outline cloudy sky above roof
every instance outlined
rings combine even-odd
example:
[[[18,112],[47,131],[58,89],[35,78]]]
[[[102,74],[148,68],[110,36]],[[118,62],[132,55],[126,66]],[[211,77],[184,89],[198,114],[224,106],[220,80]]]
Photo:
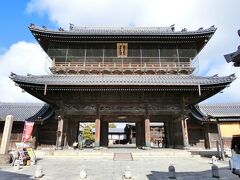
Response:
[[[21,89],[15,86],[13,82],[8,78],[11,72],[24,75],[28,73],[33,74],[48,74],[50,62],[46,55],[36,42],[27,27],[31,23],[53,29],[60,27],[68,30],[69,22],[79,26],[142,26],[168,26],[175,24],[176,31],[185,28],[189,30],[195,30],[201,27],[208,28],[214,24],[218,29],[213,37],[198,56],[198,69],[194,74],[204,76],[211,76],[217,74],[220,76],[228,75],[235,73],[238,79],[233,82],[230,87],[226,89],[222,92],[206,101],[209,102],[240,102],[239,90],[240,88],[240,68],[234,68],[231,64],[227,64],[223,56],[225,54],[235,51],[240,43],[240,39],[236,32],[240,27],[240,16],[239,12],[240,0],[213,0],[209,1],[205,0],[170,0],[166,1],[160,0],[82,0],[30,0],[16,1],[10,0],[2,3],[4,8],[0,17],[1,21],[0,42],[0,101],[11,102],[37,102],[38,100],[26,93],[22,93]]]

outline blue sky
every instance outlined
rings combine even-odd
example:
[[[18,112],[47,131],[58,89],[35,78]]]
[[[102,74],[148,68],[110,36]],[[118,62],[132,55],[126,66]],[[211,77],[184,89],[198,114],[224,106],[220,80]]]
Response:
[[[183,28],[190,30],[195,30],[201,27],[208,28],[214,24],[218,29],[214,36],[203,50],[198,56],[199,68],[194,74],[204,76],[211,76],[215,74],[222,76],[234,73],[240,77],[240,69],[233,68],[231,64],[226,63],[222,55],[235,51],[240,43],[240,39],[236,32],[240,27],[240,15],[239,10],[240,4],[240,0],[209,0],[170,0],[166,1],[160,0],[82,0],[27,0],[15,1],[11,0],[2,2],[0,18],[1,22],[0,39],[0,101],[15,102],[37,102],[39,101],[26,93],[22,93],[20,88],[15,86],[13,82],[8,78],[10,72],[26,75],[27,73],[36,74],[48,74],[50,62],[29,31],[27,27],[31,23],[41,26],[43,25],[49,28],[54,29],[62,27],[67,30],[70,22],[80,26],[169,26],[174,23],[177,31]],[[240,87],[240,81],[237,79],[232,85],[221,93],[208,100],[207,103],[211,103],[240,102],[240,98],[238,90]]]
[[[40,25],[44,25],[50,27],[54,27],[57,25],[48,20],[48,18],[47,14],[43,14],[41,15],[34,13],[28,13],[27,10],[27,3],[29,3],[29,0],[22,0],[20,1],[10,0],[8,1],[2,1],[1,6],[2,6],[0,14],[1,14],[0,19],[1,24],[0,39],[0,47],[6,50],[13,44],[19,41],[34,42],[35,42],[34,38],[33,37],[27,28],[30,23],[33,22]]]

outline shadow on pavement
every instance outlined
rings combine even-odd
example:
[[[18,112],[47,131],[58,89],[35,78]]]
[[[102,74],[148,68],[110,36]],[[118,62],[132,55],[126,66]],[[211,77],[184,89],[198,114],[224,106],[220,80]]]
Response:
[[[202,157],[210,157],[214,156],[218,157],[219,155],[217,150],[189,150],[189,153],[190,151],[192,155],[200,155]]]
[[[209,179],[217,179],[212,177],[212,170],[203,171],[191,172],[177,172],[177,169],[176,172],[176,179],[196,180]],[[149,180],[156,180],[169,179],[169,173],[165,171],[166,172],[160,171],[151,171],[151,174],[146,175]],[[219,168],[219,175],[220,179],[233,180],[239,179],[237,175],[233,174],[232,173],[228,168]]]
[[[12,172],[4,171],[0,170],[0,179],[3,180],[30,180],[34,179],[33,176],[28,175],[24,174],[16,173],[17,172]]]

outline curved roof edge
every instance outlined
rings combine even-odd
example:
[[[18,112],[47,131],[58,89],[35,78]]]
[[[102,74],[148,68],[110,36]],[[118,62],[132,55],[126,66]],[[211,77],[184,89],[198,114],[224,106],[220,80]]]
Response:
[[[234,74],[228,76],[220,77],[214,76],[208,77],[204,77],[188,75],[43,75],[39,76],[31,75],[24,76],[11,73],[10,77],[14,82],[19,83],[23,83],[41,85],[59,85],[63,86],[67,85],[78,86],[78,85],[85,86],[94,86],[99,85],[106,86],[104,85],[113,86],[127,86],[131,85],[140,86],[149,85],[154,86],[158,85],[165,86],[173,85],[180,86],[199,86],[210,85],[229,84],[237,78]]]
[[[70,24],[70,28],[69,30],[65,30],[61,28],[57,30],[55,30],[49,29],[44,26],[40,27],[33,24],[30,24],[29,28],[32,33],[37,32],[46,34],[61,35],[78,35],[82,36],[87,35],[160,35],[173,36],[178,35],[182,36],[203,35],[207,35],[212,34],[218,29],[214,26],[210,26],[212,27],[206,29],[202,28],[197,29],[199,30],[192,31],[188,31],[185,28],[180,31],[175,31],[175,28],[171,26],[172,27],[80,27],[72,26],[72,28]]]
[[[49,120],[49,119],[54,113],[54,109],[51,105],[47,104],[44,104],[44,105],[37,113],[32,116],[27,118],[26,121],[29,121],[39,123],[43,123],[47,120]]]
[[[226,121],[230,122],[235,121],[240,121],[240,103],[226,103],[222,104],[218,103],[219,104],[210,104],[196,105],[190,106],[190,116],[194,118],[193,119],[197,120],[202,123],[207,122],[214,122],[211,120],[215,119],[217,119],[220,121]]]

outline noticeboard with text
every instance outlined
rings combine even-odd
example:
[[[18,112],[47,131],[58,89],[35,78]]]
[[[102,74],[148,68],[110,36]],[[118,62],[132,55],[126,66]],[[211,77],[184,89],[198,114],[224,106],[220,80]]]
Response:
[[[124,58],[122,57],[127,57],[128,55],[128,43],[117,43],[117,57]]]

